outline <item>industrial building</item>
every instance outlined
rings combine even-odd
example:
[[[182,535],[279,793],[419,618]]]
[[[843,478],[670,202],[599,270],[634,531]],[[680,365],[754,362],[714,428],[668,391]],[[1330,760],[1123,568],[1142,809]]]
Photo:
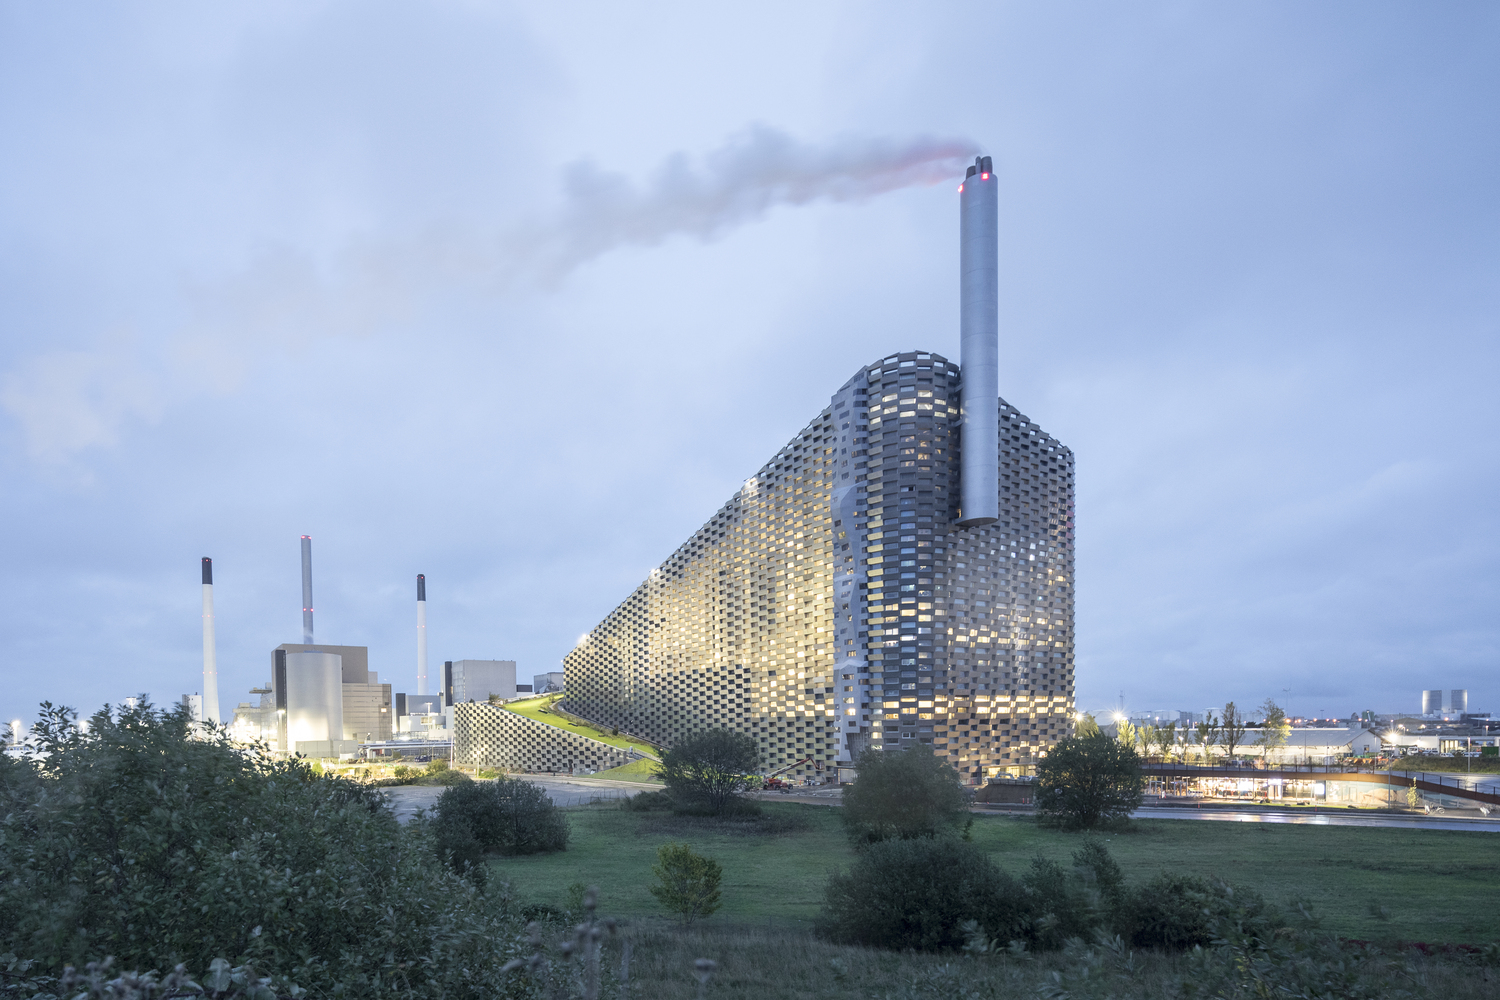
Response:
[[[1071,451],[999,396],[995,182],[986,158],[971,168],[960,193],[962,367],[933,352],[913,351],[884,356],[854,372],[823,409],[564,658],[568,711],[662,745],[703,728],[722,727],[753,735],[762,749],[762,768],[817,779],[869,748],[894,750],[925,743],[973,782],[999,774],[1028,773],[1048,747],[1071,733],[1073,721],[1074,461]]]

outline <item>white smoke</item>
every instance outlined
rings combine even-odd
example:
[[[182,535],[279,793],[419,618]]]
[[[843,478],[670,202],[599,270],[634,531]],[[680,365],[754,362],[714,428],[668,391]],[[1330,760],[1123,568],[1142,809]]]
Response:
[[[839,202],[858,201],[898,189],[958,179],[976,148],[969,142],[923,138],[908,140],[852,139],[821,147],[802,143],[776,130],[758,126],[704,157],[699,170],[681,153],[668,157],[646,185],[638,187],[622,174],[605,172],[585,161],[564,170],[565,203],[553,219],[522,232],[516,245],[526,247],[530,266],[556,277],[620,246],[654,246],[680,234],[706,241],[760,218],[779,205],[798,206],[820,201]]]
[[[114,444],[126,423],[158,419],[172,384],[181,382],[193,390],[230,391],[272,352],[296,349],[323,337],[361,335],[410,312],[420,297],[468,282],[502,288],[526,281],[552,286],[580,266],[619,247],[651,247],[678,236],[708,241],[760,219],[777,206],[858,201],[902,188],[957,180],[976,150],[971,142],[921,137],[907,140],[847,139],[823,146],[804,143],[768,127],[753,127],[695,163],[683,153],[670,155],[643,185],[584,161],[563,170],[561,206],[545,217],[526,220],[487,240],[449,231],[401,242],[354,241],[339,260],[324,268],[294,251],[269,256],[231,281],[191,293],[196,321],[168,338],[154,365],[113,345],[94,351],[68,351],[37,356],[0,378],[0,405],[19,423],[32,457],[58,463],[88,448]]]

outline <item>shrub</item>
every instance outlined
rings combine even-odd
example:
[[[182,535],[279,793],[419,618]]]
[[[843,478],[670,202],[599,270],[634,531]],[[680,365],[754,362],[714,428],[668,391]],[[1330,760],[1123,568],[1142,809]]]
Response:
[[[723,729],[710,729],[686,735],[663,755],[658,771],[676,807],[685,811],[698,811],[718,815],[744,808],[743,793],[759,781],[754,773],[759,764],[759,752],[752,736]]]
[[[720,885],[722,878],[722,867],[711,859],[695,854],[688,845],[666,844],[658,849],[658,862],[652,869],[659,883],[650,887],[650,891],[665,908],[681,917],[685,924],[710,915],[720,906]]]
[[[198,730],[184,709],[160,712],[143,699],[136,707],[95,713],[86,732],[75,725],[73,712],[44,705],[35,760],[0,759],[0,950],[36,960],[35,969],[52,972],[113,956],[119,969],[170,969],[179,962],[202,973],[220,958],[273,974],[279,987],[291,981],[313,994],[340,992],[347,997],[480,996],[479,982],[496,979],[500,965],[513,954],[517,923],[506,917],[501,896],[487,897],[445,871],[432,871],[432,833],[425,823],[400,828],[377,790],[341,779],[315,776],[308,764],[230,745],[222,730]]]
[[[1164,872],[1130,892],[1122,908],[1117,928],[1118,933],[1136,947],[1181,950],[1210,946],[1216,938],[1215,928],[1222,919],[1233,918],[1243,928],[1248,928],[1265,937],[1281,922],[1258,893],[1190,875]]]
[[[438,799],[434,822],[441,850],[467,845],[471,837],[478,851],[508,855],[520,855],[565,850],[569,836],[569,828],[565,816],[550,800],[543,789],[529,782],[503,778],[490,782],[479,783],[468,781],[450,788]]]
[[[1059,742],[1038,764],[1036,802],[1039,821],[1069,829],[1094,829],[1124,822],[1140,803],[1145,789],[1139,754],[1132,748],[1101,734],[1082,738],[1067,738]]]
[[[836,942],[882,948],[932,951],[957,950],[965,944],[964,922],[974,920],[986,935],[1006,942],[1020,934],[1028,911],[1023,889],[995,865],[984,852],[965,842],[945,838],[894,839],[873,843],[861,852],[847,873],[834,873],[826,887],[826,906],[818,925],[819,934]]]
[[[625,810],[645,812],[654,811],[670,811],[673,807],[673,800],[663,791],[650,791],[638,793],[623,800],[622,806]]]
[[[966,795],[957,771],[924,745],[902,751],[865,750],[857,760],[857,779],[843,791],[842,819],[851,838],[857,842],[872,842],[892,838],[930,837],[956,826],[968,817]]]

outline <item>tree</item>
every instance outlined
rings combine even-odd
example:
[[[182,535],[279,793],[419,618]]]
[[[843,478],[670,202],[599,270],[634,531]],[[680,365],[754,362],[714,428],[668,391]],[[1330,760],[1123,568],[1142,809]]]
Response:
[[[566,850],[570,832],[567,820],[541,787],[532,783],[503,777],[491,782],[470,782],[448,788],[437,801],[435,824],[441,846],[476,844],[480,851],[505,855],[521,855]]]
[[[885,840],[934,836],[945,829],[952,829],[967,818],[967,798],[958,772],[923,743],[904,751],[866,750],[857,758],[857,777],[843,792],[842,820],[851,839],[863,843]]]
[[[274,993],[287,996],[289,976],[310,996],[405,998],[473,995],[473,982],[493,982],[515,950],[516,926],[501,895],[477,893],[442,866],[433,865],[432,826],[421,819],[400,826],[377,787],[316,775],[303,759],[278,759],[265,749],[232,745],[224,728],[196,723],[184,707],[162,712],[142,697],[135,705],[96,713],[83,728],[72,711],[44,705],[32,760],[0,754],[0,816],[6,816],[0,847],[0,950],[37,962],[32,971],[54,974],[113,956],[116,970],[170,969],[179,963],[201,974],[226,958],[276,978]],[[387,971],[422,966],[423,975],[401,978]]]
[[[1176,721],[1171,721],[1157,728],[1157,742],[1160,755],[1163,759],[1167,758],[1176,743]]]
[[[1289,738],[1290,728],[1285,712],[1273,700],[1268,698],[1261,707],[1264,718],[1261,734],[1256,742],[1263,747],[1266,760],[1269,764],[1273,752],[1285,746]]]
[[[1243,745],[1248,726],[1245,719],[1240,715],[1234,702],[1230,701],[1225,706],[1219,728],[1219,734],[1220,742],[1226,747],[1226,756],[1234,758],[1236,748]]]
[[[677,808],[684,811],[701,811],[716,815],[730,811],[740,803],[741,795],[757,781],[754,773],[759,765],[759,753],[754,738],[725,729],[709,729],[690,734],[677,741],[663,756],[657,770]]]
[[[1208,748],[1218,741],[1218,721],[1209,715],[1204,722],[1196,724],[1195,731],[1206,764],[1209,754]]]
[[[1094,735],[1100,732],[1097,721],[1092,714],[1084,713],[1080,713],[1078,719],[1075,736],[1084,737]]]
[[[1137,745],[1139,738],[1137,728],[1126,719],[1120,718],[1117,723],[1117,739],[1122,745],[1133,748]]]
[[[652,869],[659,883],[650,887],[650,891],[665,908],[681,917],[685,924],[710,915],[719,908],[721,896],[722,867],[716,862],[693,852],[687,844],[665,844],[658,849],[658,862]]]
[[[1045,822],[1071,829],[1091,829],[1125,820],[1140,804],[1145,789],[1140,756],[1132,747],[1100,735],[1095,737],[1063,739],[1037,766],[1038,785],[1036,800],[1039,817]]]
[[[1143,753],[1148,759],[1152,756],[1153,748],[1158,743],[1159,735],[1159,728],[1154,724],[1148,724],[1138,728],[1137,733]]]

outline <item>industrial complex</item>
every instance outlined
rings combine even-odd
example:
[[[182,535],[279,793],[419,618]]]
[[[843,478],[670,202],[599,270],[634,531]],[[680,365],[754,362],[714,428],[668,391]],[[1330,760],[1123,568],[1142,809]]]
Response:
[[[1021,773],[1073,726],[1074,463],[1071,452],[998,395],[996,184],[987,157],[971,167],[960,191],[962,363],[922,350],[888,355],[858,369],[811,421],[564,658],[568,711],[664,745],[697,728],[724,727],[751,734],[761,746],[763,768],[816,778],[868,748],[898,750],[916,743],[931,745],[973,783],[1000,773]]]
[[[426,574],[416,575],[416,692],[401,691],[371,669],[367,646],[319,644],[314,637],[311,537],[301,536],[302,640],[272,649],[268,680],[237,706],[229,726],[234,738],[312,757],[439,752],[461,764],[529,771],[603,771],[654,756],[689,732],[719,727],[747,734],[760,746],[760,773],[811,783],[838,780],[864,752],[928,747],[974,785],[1030,776],[1042,755],[1076,729],[1074,623],[1075,467],[1072,451],[999,395],[997,192],[989,158],[977,158],[960,187],[960,362],[928,350],[891,353],[858,367],[822,408],[703,525],[564,655],[562,667],[522,678],[513,659],[451,659],[429,666]],[[1424,690],[1421,716],[1318,721],[1266,742],[1252,729],[1237,745],[1240,753],[1287,765],[1312,765],[1392,750],[1442,752],[1496,747],[1488,718],[1472,714],[1463,689]],[[1160,756],[1209,759],[1210,711],[1115,715],[1115,720],[1174,734]],[[185,697],[203,722],[219,723],[212,560],[203,558],[203,694]]]

